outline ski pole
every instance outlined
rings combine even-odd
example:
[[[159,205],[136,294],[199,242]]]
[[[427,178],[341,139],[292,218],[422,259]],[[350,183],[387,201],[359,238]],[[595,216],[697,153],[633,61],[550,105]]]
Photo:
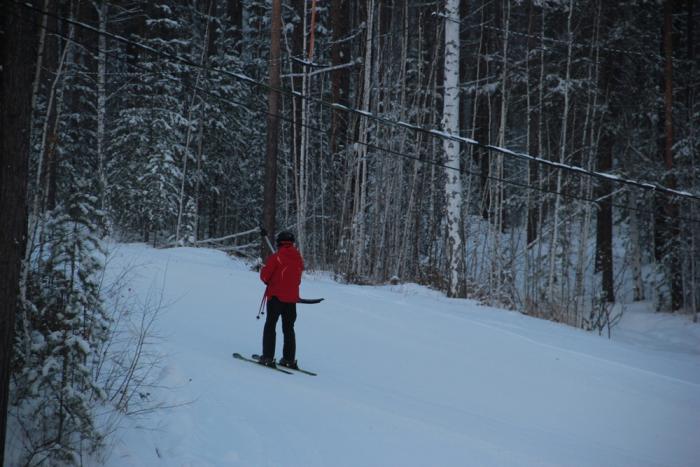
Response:
[[[266,288],[262,298],[258,313],[256,317],[259,321],[261,315],[265,314],[264,310],[266,302],[266,298],[268,286],[266,284]],[[261,226],[260,228],[261,235],[265,240],[271,252],[274,253],[276,252],[267,235],[267,231]]]
[[[271,252],[275,254],[276,250],[268,238],[266,229],[264,229],[262,225],[260,228],[261,235],[265,240]]]
[[[276,250],[270,241],[267,235],[264,236],[264,237],[266,241],[268,246],[272,253],[275,253],[276,251]]]
[[[264,315],[264,309],[266,302],[267,286],[266,288],[262,298],[258,313],[256,317],[256,319],[258,319],[259,320],[261,315]]]

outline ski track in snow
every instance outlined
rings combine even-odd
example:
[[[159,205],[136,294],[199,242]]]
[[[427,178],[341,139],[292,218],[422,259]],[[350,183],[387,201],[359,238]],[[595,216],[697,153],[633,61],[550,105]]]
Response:
[[[214,250],[182,248],[159,251],[139,244],[117,245],[107,275],[113,278],[125,265],[136,264],[131,288],[142,297],[162,283],[167,307],[157,325],[163,338],[158,350],[165,355],[159,379],[163,387],[154,397],[181,407],[156,412],[138,420],[128,420],[115,436],[116,444],[107,463],[108,467],[191,466],[528,466],[589,467],[700,466],[700,352],[678,352],[679,348],[700,342],[697,324],[665,320],[663,330],[656,327],[653,342],[644,327],[653,327],[655,315],[634,314],[629,328],[620,327],[621,338],[612,340],[563,325],[477,305],[474,301],[453,299],[414,284],[374,287],[338,284],[319,272],[304,275],[302,296],[327,298],[319,305],[298,305],[297,354],[301,366],[320,375],[286,375],[231,358],[232,352],[259,353],[263,321],[255,318],[264,286],[244,264]],[[282,333],[278,324],[277,357],[281,352]]]

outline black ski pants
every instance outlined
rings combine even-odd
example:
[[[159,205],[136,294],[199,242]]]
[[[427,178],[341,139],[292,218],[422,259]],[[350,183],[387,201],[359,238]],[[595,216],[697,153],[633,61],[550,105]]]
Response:
[[[283,358],[290,362],[295,360],[296,347],[294,325],[297,316],[296,311],[296,303],[285,303],[280,301],[275,297],[271,297],[267,303],[267,313],[263,336],[263,357],[274,358],[276,342],[276,327],[279,316],[282,316],[282,330],[284,335]]]

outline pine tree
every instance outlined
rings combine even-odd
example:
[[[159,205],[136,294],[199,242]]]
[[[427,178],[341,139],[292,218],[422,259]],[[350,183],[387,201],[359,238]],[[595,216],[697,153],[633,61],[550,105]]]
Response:
[[[95,424],[95,405],[103,402],[104,392],[95,379],[93,374],[99,350],[107,340],[110,319],[103,306],[100,294],[100,276],[104,252],[99,239],[103,217],[98,209],[99,200],[97,196],[85,194],[90,191],[84,180],[74,179],[74,191],[48,215],[46,230],[52,233],[47,240],[40,267],[31,271],[28,284],[30,305],[27,315],[29,322],[20,322],[19,327],[30,329],[29,353],[17,354],[13,406],[28,438],[24,439],[28,464],[38,463],[43,457],[55,462],[79,463],[83,442],[94,449],[100,446],[104,436]]]
[[[194,124],[187,117],[184,80],[189,70],[184,65],[151,53],[144,53],[138,57],[137,75],[140,79],[130,80],[121,98],[126,104],[116,117],[112,134],[111,165],[118,173],[112,173],[114,203],[120,214],[118,218],[119,224],[142,232],[145,241],[149,241],[152,235],[155,243],[159,235],[168,236],[173,235],[178,213],[179,183],[183,177],[179,161],[193,158],[192,148],[186,148],[186,129]],[[183,16],[184,7],[171,7],[164,3],[148,4],[144,35],[134,35],[135,40],[151,46],[162,53],[177,56],[187,51],[187,28]]]

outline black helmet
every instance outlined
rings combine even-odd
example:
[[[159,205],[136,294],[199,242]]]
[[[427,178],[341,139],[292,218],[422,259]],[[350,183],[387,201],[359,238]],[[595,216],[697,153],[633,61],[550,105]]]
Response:
[[[292,242],[296,241],[294,236],[291,232],[287,231],[283,231],[277,234],[276,241],[278,245],[282,242]]]

